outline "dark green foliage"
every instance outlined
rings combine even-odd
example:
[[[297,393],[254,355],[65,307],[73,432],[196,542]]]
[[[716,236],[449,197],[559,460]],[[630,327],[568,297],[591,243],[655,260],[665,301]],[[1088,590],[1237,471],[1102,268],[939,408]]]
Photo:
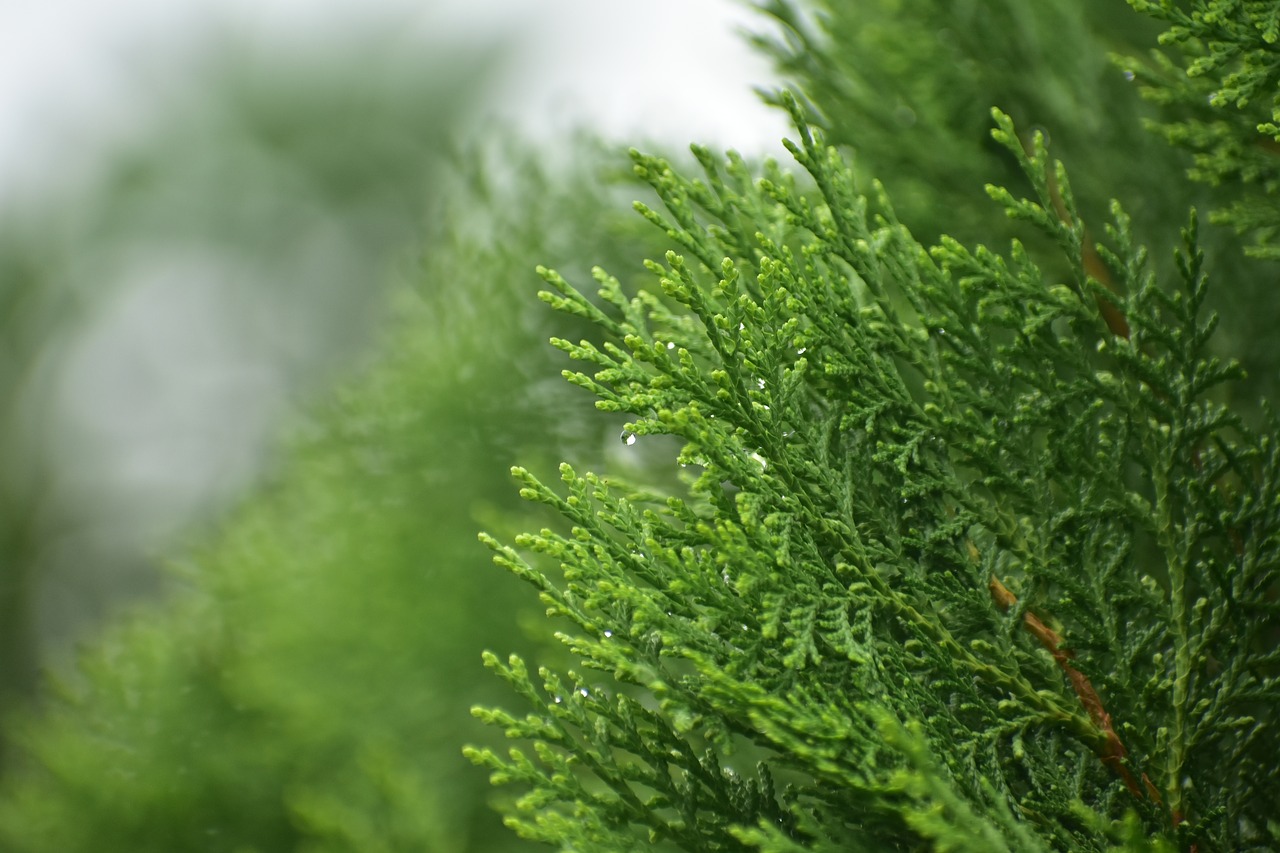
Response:
[[[630,412],[629,436],[675,435],[687,488],[665,498],[562,465],[558,490],[517,468],[523,497],[558,509],[572,529],[523,535],[510,548],[487,536],[498,563],[536,586],[582,669],[529,673],[521,659],[486,661],[534,707],[525,718],[486,708],[475,712],[535,749],[469,752],[501,781],[528,789],[509,821],[524,835],[578,850],[641,849],[654,840],[689,850],[1014,850],[1269,849],[1280,837],[1270,810],[1279,797],[1274,589],[1280,548],[1280,470],[1272,436],[1250,432],[1212,397],[1238,370],[1205,350],[1215,320],[1201,312],[1206,287],[1194,220],[1184,233],[1176,280],[1158,283],[1117,204],[1103,255],[1123,296],[1086,275],[1084,233],[1062,165],[1050,163],[1038,133],[1026,150],[1003,113],[994,134],[1036,189],[1032,200],[990,189],[1008,215],[1030,223],[1056,245],[1069,277],[1060,284],[1016,241],[1004,255],[947,239],[927,252],[897,220],[880,188],[861,194],[847,165],[796,113],[801,144],[788,147],[817,187],[810,193],[773,165],[756,181],[737,159],[722,165],[700,150],[703,178],[686,180],[657,159],[635,154],[637,171],[657,189],[666,212],[639,208],[679,246],[650,268],[661,286],[632,296],[598,270],[602,310],[551,271],[545,302],[593,320],[609,334],[605,344],[554,342],[589,369],[566,377],[597,394],[601,410]],[[1117,306],[1128,322],[1124,334],[1103,319],[1099,305]]]
[[[1181,70],[1198,57],[1194,40],[1186,41],[1187,56],[1156,55],[1149,63],[1123,58],[1149,53],[1159,33],[1159,23],[1110,0],[960,3],[931,0],[861,0],[857,3],[764,0],[758,5],[782,27],[777,37],[756,39],[816,112],[817,121],[833,143],[854,149],[853,167],[863,180],[880,179],[892,195],[900,218],[925,242],[945,234],[965,242],[991,242],[1006,233],[1042,250],[1035,230],[1001,223],[998,211],[982,203],[980,188],[988,182],[1007,187],[1020,180],[1015,159],[986,135],[986,113],[993,104],[1013,116],[1028,143],[1030,129],[1043,129],[1058,155],[1071,164],[1079,214],[1093,236],[1100,236],[1111,198],[1124,198],[1139,242],[1162,242],[1184,222],[1189,205],[1209,209],[1248,208],[1274,224],[1274,194],[1253,178],[1250,187],[1238,183],[1246,174],[1261,177],[1275,160],[1260,148],[1256,123],[1270,120],[1271,100],[1263,95],[1241,111],[1222,98],[1214,108],[1207,104],[1225,70],[1190,78]],[[1224,319],[1218,348],[1241,359],[1250,376],[1232,392],[1243,410],[1274,392],[1280,373],[1280,349],[1271,344],[1271,313],[1257,308],[1271,302],[1275,270],[1271,264],[1238,262],[1239,247],[1230,233],[1213,229],[1201,236],[1211,264],[1231,263],[1231,282],[1209,297]],[[1188,167],[1201,174],[1185,151],[1170,146],[1143,126],[1161,126],[1184,136],[1210,121],[1223,150],[1244,152],[1253,164],[1246,170],[1222,173],[1216,190],[1180,179]],[[1152,265],[1161,275],[1174,272],[1167,257],[1157,256]],[[1258,36],[1240,32],[1242,50],[1252,51]],[[1231,4],[1236,18],[1259,4]],[[1154,106],[1142,102],[1141,93],[1163,102]]]
[[[1133,120],[1143,105],[1133,87],[1108,58],[1108,51],[1144,48],[1154,40],[1157,28],[1112,0],[1051,0],[1030,4],[1009,0],[959,4],[942,0],[865,0],[857,3],[763,0],[760,10],[779,24],[779,36],[755,38],[815,113],[815,120],[833,144],[852,147],[857,153],[851,165],[864,180],[873,176],[886,184],[901,218],[922,239],[934,241],[943,233],[964,241],[987,240],[1002,231],[999,212],[984,204],[980,189],[986,182],[1006,186],[1020,179],[1016,160],[989,139],[987,114],[993,103],[1012,116],[1028,138],[1037,127],[1051,137],[1056,152],[1073,164],[1077,199],[1083,220],[1100,228],[1111,197],[1135,198],[1134,216],[1146,235],[1148,224],[1158,233],[1183,217],[1189,197],[1181,182],[1151,183],[1151,173],[1177,171],[1177,157]]]
[[[1146,125],[1173,145],[1192,153],[1186,175],[1211,187],[1212,222],[1225,224],[1251,243],[1244,250],[1259,262],[1233,265],[1233,284],[1219,290],[1225,329],[1251,374],[1247,388],[1259,396],[1273,397],[1280,374],[1280,351],[1274,340],[1274,304],[1278,226],[1280,222],[1280,131],[1275,122],[1280,103],[1280,67],[1275,40],[1276,4],[1267,2],[1194,2],[1185,4],[1133,2],[1131,6],[1171,25],[1160,37],[1165,51],[1130,46],[1116,61],[1139,85],[1143,95],[1161,109]]]
[[[1280,248],[1276,244],[1280,223],[1280,81],[1280,8],[1275,3],[1216,0],[1182,4],[1129,0],[1132,7],[1171,25],[1159,41],[1176,49],[1172,55],[1152,50],[1149,62],[1124,60],[1128,73],[1142,83],[1144,95],[1165,108],[1164,121],[1154,125],[1170,142],[1195,152],[1192,179],[1231,187],[1230,202],[1213,217],[1254,238],[1250,253],[1271,260],[1280,259]]]

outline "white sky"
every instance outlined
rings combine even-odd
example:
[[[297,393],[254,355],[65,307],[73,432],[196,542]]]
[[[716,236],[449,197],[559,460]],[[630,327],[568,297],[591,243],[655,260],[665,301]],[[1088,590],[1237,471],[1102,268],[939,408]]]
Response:
[[[541,137],[577,119],[624,142],[638,136],[658,136],[680,144],[695,141],[747,151],[775,150],[785,128],[781,118],[760,105],[750,86],[772,83],[770,69],[745,46],[736,29],[761,26],[761,18],[734,0],[405,0],[113,0],[8,0],[0,4],[0,192],[13,180],[74,170],[107,140],[129,132],[130,117],[145,109],[148,86],[177,71],[206,34],[229,27],[259,43],[273,39],[339,38],[354,27],[381,26],[429,41],[495,34],[508,37],[515,51],[499,89],[506,95],[499,109]]]

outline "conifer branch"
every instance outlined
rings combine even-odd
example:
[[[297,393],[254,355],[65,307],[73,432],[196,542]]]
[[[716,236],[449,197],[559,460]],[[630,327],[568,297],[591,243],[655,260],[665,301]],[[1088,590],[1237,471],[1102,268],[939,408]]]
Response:
[[[1193,223],[1185,235],[1180,290],[1159,288],[1116,205],[1107,248],[1092,256],[1061,164],[1050,169],[1043,137],[1024,147],[1010,120],[997,112],[995,136],[1019,158],[1036,198],[988,189],[1009,215],[1033,223],[1055,239],[1076,278],[1053,286],[1020,243],[1003,256],[948,240],[926,252],[897,220],[882,190],[860,195],[843,160],[806,121],[798,100],[783,97],[799,132],[789,151],[814,182],[809,193],[771,164],[754,184],[732,158],[723,172],[700,150],[704,179],[683,179],[660,160],[633,153],[636,169],[657,191],[662,206],[637,208],[693,259],[672,251],[650,267],[662,292],[626,298],[616,280],[596,270],[604,310],[547,270],[548,302],[580,317],[604,313],[607,342],[554,343],[588,369],[565,372],[609,410],[630,413],[626,436],[675,435],[688,492],[656,504],[612,480],[562,467],[563,495],[519,469],[523,495],[559,510],[570,530],[521,536],[515,544],[560,566],[562,584],[514,550],[488,539],[498,562],[536,585],[550,612],[575,626],[562,639],[589,669],[610,673],[620,696],[637,690],[671,727],[636,729],[623,707],[596,702],[602,688],[544,673],[545,693],[520,680],[518,690],[557,721],[553,735],[495,711],[476,711],[513,735],[586,750],[576,771],[550,753],[538,760],[472,753],[497,775],[532,786],[521,830],[535,837],[631,843],[630,825],[690,849],[825,849],[935,846],[939,849],[1100,849],[1130,810],[1151,838],[1237,838],[1246,828],[1214,818],[1216,771],[1204,761],[1207,746],[1262,742],[1230,703],[1269,689],[1266,654],[1244,650],[1224,627],[1236,583],[1243,601],[1274,582],[1275,530],[1250,529],[1228,507],[1250,505],[1263,443],[1205,395],[1239,373],[1204,352],[1214,321],[1200,317],[1205,288]],[[744,748],[799,784],[791,790],[763,780],[746,799],[727,799],[724,757]],[[556,802],[609,817],[584,836],[555,816]],[[606,801],[562,778],[583,771],[613,793]],[[1207,654],[1233,661],[1226,681],[1205,670]],[[1091,264],[1103,263],[1119,280],[1100,280]],[[616,770],[617,749],[639,762]],[[633,812],[644,802],[670,817]]]
[[[1212,217],[1255,239],[1250,254],[1273,260],[1280,256],[1280,248],[1275,245],[1280,229],[1280,207],[1275,198],[1280,182],[1280,71],[1275,58],[1280,14],[1273,3],[1230,0],[1199,0],[1186,4],[1128,0],[1133,9],[1170,24],[1160,40],[1172,53],[1153,52],[1145,61],[1126,56],[1118,59],[1128,75],[1139,83],[1145,97],[1165,108],[1165,120],[1152,125],[1172,143],[1193,151],[1194,167],[1188,172],[1192,178],[1211,184],[1245,188],[1243,197],[1238,193]]]

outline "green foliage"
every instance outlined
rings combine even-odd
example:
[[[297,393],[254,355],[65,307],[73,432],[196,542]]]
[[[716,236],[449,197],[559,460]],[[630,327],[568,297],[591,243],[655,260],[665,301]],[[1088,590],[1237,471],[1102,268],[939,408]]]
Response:
[[[1129,0],[1132,7],[1170,24],[1159,43],[1176,48],[1173,56],[1153,50],[1149,62],[1124,60],[1128,73],[1140,81],[1147,97],[1166,108],[1166,121],[1154,125],[1171,143],[1194,151],[1194,166],[1189,172],[1191,178],[1216,185],[1244,186],[1244,198],[1233,192],[1231,201],[1213,217],[1254,238],[1251,255],[1279,260],[1280,206],[1280,64],[1276,59],[1280,25],[1280,9],[1274,3],[1231,0],[1199,0],[1181,7],[1169,1]]]
[[[800,132],[791,150],[803,174],[694,149],[699,178],[652,155],[632,159],[660,203],[638,206],[647,237],[616,219],[589,163],[569,181],[534,176],[512,193],[501,184],[531,168],[521,156],[487,161],[422,270],[379,357],[300,430],[274,479],[178,570],[187,592],[107,634],[42,709],[6,726],[21,758],[0,790],[0,847],[11,850],[502,850],[541,841],[576,850],[1267,850],[1280,844],[1278,773],[1280,478],[1275,419],[1251,410],[1231,351],[1257,366],[1266,341],[1236,314],[1218,337],[1206,272],[1224,241],[1200,232],[1173,155],[1139,130],[1137,93],[1106,55],[1139,51],[1155,30],[1107,1],[949,4],[928,0],[825,3],[811,20],[782,0],[761,7],[784,31],[762,45],[800,87],[807,110],[780,93]],[[481,522],[498,563],[537,588],[563,643],[551,645],[514,579],[494,576],[468,532]],[[1221,289],[1269,323],[1275,301],[1249,306],[1267,269],[1234,264]],[[508,789],[506,834],[481,804],[487,788],[456,751],[468,739],[468,755]],[[585,367],[565,376],[594,395],[604,416],[582,417],[576,391],[544,374],[564,353]],[[521,290],[539,257],[553,312],[525,315]],[[313,187],[363,221],[367,200],[343,179]],[[304,134],[305,163],[318,176],[346,162]],[[587,257],[601,261],[598,300],[574,289]],[[564,465],[558,486],[532,475],[571,449],[581,473]],[[537,505],[519,521],[505,472],[514,461],[522,495]],[[474,684],[483,644],[517,651],[483,660],[502,678]],[[1165,243],[1182,226],[1180,249],[1148,259],[1142,244]],[[274,115],[256,112],[262,139],[281,139]],[[513,688],[528,705],[522,715],[498,708]],[[1074,177],[1047,157],[1047,130]],[[501,734],[528,744],[500,750]]]
[[[760,10],[778,25],[778,35],[754,38],[811,109],[830,142],[856,150],[851,165],[863,180],[875,176],[888,187],[901,220],[923,239],[935,242],[943,232],[963,241],[988,240],[1003,230],[998,211],[985,204],[980,189],[986,183],[1009,185],[1021,179],[1016,161],[1005,148],[992,144],[987,117],[991,104],[999,104],[1026,133],[1037,127],[1052,138],[1055,150],[1072,164],[1082,219],[1097,224],[1107,217],[1107,203],[1112,197],[1134,198],[1137,208],[1131,212],[1144,234],[1164,234],[1181,220],[1188,203],[1187,188],[1177,181],[1152,185],[1146,178],[1154,171],[1176,170],[1176,157],[1131,119],[1143,106],[1133,86],[1108,59],[1108,51],[1145,48],[1155,37],[1155,27],[1110,0],[1047,0],[1030,5],[1010,0],[958,4],[944,0],[867,0],[857,3],[762,0]],[[1030,241],[1038,236],[1029,228],[1019,235]]]
[[[435,238],[411,289],[400,288],[396,325],[375,359],[296,429],[284,461],[258,494],[225,521],[217,537],[174,567],[180,593],[161,606],[142,610],[94,644],[36,714],[30,712],[6,727],[16,758],[0,792],[0,849],[7,851],[377,851],[382,850],[493,851],[524,848],[486,805],[487,785],[458,753],[458,745],[482,734],[466,708],[501,696],[477,662],[484,644],[495,640],[530,651],[546,644],[521,626],[533,624],[519,584],[493,575],[473,530],[514,513],[519,503],[508,488],[507,469],[516,459],[570,445],[598,460],[608,426],[592,424],[561,382],[539,383],[553,357],[539,341],[581,331],[579,322],[512,309],[533,299],[532,256],[549,250],[566,264],[588,252],[626,247],[643,254],[646,234],[613,214],[596,149],[580,144],[576,168],[553,176],[509,154],[510,174],[447,195],[453,227]],[[474,176],[474,163],[459,168],[463,178]]]
[[[922,241],[935,241],[944,233],[963,242],[991,242],[1011,236],[1042,252],[1045,247],[1035,229],[1003,223],[998,210],[983,203],[980,189],[987,182],[1008,187],[1021,180],[1015,158],[988,137],[985,115],[992,104],[1014,117],[1028,145],[1032,128],[1047,133],[1057,154],[1071,164],[1078,213],[1092,235],[1101,235],[1111,198],[1125,199],[1136,240],[1150,244],[1161,242],[1184,223],[1188,206],[1215,209],[1240,206],[1264,212],[1275,201],[1260,183],[1242,186],[1237,175],[1223,174],[1224,185],[1214,188],[1177,179],[1191,164],[1185,151],[1165,144],[1143,125],[1188,127],[1212,118],[1226,147],[1250,153],[1259,168],[1268,162],[1255,147],[1260,138],[1252,123],[1270,119],[1253,100],[1248,112],[1207,104],[1213,85],[1206,77],[1191,78],[1160,55],[1148,63],[1116,58],[1147,54],[1159,34],[1158,22],[1108,0],[1052,0],[1030,4],[1013,1],[954,4],[937,0],[866,0],[859,2],[764,0],[760,9],[780,25],[779,35],[755,39],[816,113],[815,119],[832,143],[854,149],[853,167],[862,180],[878,179],[890,190],[899,216]],[[1280,372],[1280,349],[1271,345],[1271,312],[1258,307],[1273,304],[1275,270],[1270,264],[1238,263],[1239,245],[1231,232],[1213,228],[1200,236],[1211,264],[1232,263],[1231,282],[1208,297],[1223,319],[1218,351],[1239,357],[1249,377],[1231,391],[1243,411],[1274,392]],[[1175,273],[1163,253],[1151,260],[1159,275]],[[1162,104],[1144,103],[1139,94],[1168,93]]]
[[[735,157],[723,165],[699,149],[700,179],[681,178],[660,159],[634,154],[637,172],[657,190],[665,210],[638,208],[679,247],[649,267],[660,287],[631,295],[598,269],[600,307],[549,270],[544,302],[598,323],[606,342],[553,343],[589,368],[565,376],[599,397],[598,408],[632,415],[623,437],[676,436],[685,487],[666,497],[562,465],[559,489],[516,467],[523,497],[558,510],[570,529],[517,536],[513,548],[485,535],[498,563],[536,587],[581,668],[528,670],[520,657],[485,661],[533,707],[525,717],[486,707],[474,712],[534,749],[469,749],[470,758],[526,790],[507,821],[524,836],[578,850],[637,850],[657,841],[687,850],[1023,850],[1270,849],[1280,838],[1270,811],[1280,794],[1275,596],[1280,542],[1280,463],[1273,432],[1253,433],[1213,397],[1239,370],[1206,350],[1216,320],[1202,311],[1207,288],[1194,218],[1184,232],[1174,281],[1158,282],[1117,203],[1100,254],[1116,278],[1113,291],[1087,274],[1085,235],[1062,164],[1050,164],[1041,134],[1024,147],[1010,119],[997,111],[995,135],[1035,189],[1030,200],[990,188],[1005,213],[1042,231],[1069,275],[1061,283],[1018,241],[1002,254],[947,238],[926,251],[899,222],[879,186],[860,193],[851,169],[791,103],[801,142],[787,146],[814,183],[812,192],[772,164],[757,181]]]
[[[0,642],[0,717],[36,692],[41,666],[69,662],[71,645],[127,602],[155,595],[163,583],[153,563],[158,537],[206,518],[247,488],[267,411],[280,405],[259,390],[277,383],[293,391],[329,386],[335,369],[370,344],[375,319],[385,320],[386,269],[419,237],[450,130],[475,94],[488,50],[451,48],[425,52],[355,32],[342,46],[257,52],[237,35],[187,52],[185,69],[159,80],[138,66],[140,88],[127,135],[97,152],[91,138],[77,141],[75,162],[61,166],[57,180],[41,182],[35,166],[0,201]],[[84,349],[111,338],[110,327],[129,314],[130,303],[153,312],[133,351],[165,346],[166,370],[122,368],[119,374],[144,405],[124,417],[69,390],[84,373]],[[181,409],[183,427],[149,452],[185,454],[165,484],[122,482],[115,458],[145,443],[120,422],[164,432],[163,413]],[[220,385],[167,377],[191,375],[193,349],[204,370],[213,363],[247,365],[263,384],[248,390],[244,372]],[[185,318],[166,309],[194,293],[209,301]],[[180,345],[198,325],[209,347]],[[87,426],[66,414],[94,407]],[[235,386],[234,411],[224,395]],[[0,738],[0,774],[7,762]]]
[[[1160,111],[1145,124],[1177,148],[1191,153],[1187,176],[1210,187],[1211,221],[1227,225],[1249,242],[1246,253],[1266,263],[1235,264],[1231,287],[1219,289],[1225,332],[1235,340],[1237,351],[1252,375],[1248,388],[1257,396],[1271,396],[1280,373],[1280,352],[1271,341],[1274,312],[1258,308],[1273,305],[1275,261],[1280,259],[1276,233],[1280,218],[1280,134],[1275,117],[1280,106],[1280,72],[1275,61],[1276,4],[1239,2],[1194,2],[1185,4],[1132,2],[1133,7],[1170,26],[1160,37],[1164,50],[1151,50],[1137,45],[1118,50],[1118,63]]]

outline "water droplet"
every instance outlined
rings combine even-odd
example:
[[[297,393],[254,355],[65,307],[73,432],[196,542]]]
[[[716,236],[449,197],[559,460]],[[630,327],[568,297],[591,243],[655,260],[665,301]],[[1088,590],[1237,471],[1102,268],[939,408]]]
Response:
[[[751,458],[755,460],[763,468],[761,469],[767,468],[767,462],[763,456],[757,452],[751,454]]]
[[[589,696],[589,691],[585,688],[579,688],[579,694],[585,698]]]
[[[561,696],[557,695],[554,698],[554,703],[558,705],[558,704],[562,704],[563,700]]]
[[[762,390],[766,387],[766,383],[764,379],[760,378],[761,379],[757,379],[757,387]]]
[[[797,349],[797,355],[802,355],[806,353],[807,351],[807,347],[801,347]]]
[[[602,633],[606,639],[610,638],[613,636],[613,632],[610,630],[606,630]]]
[[[1131,70],[1126,70],[1123,72],[1124,78],[1128,81],[1134,81],[1136,74]]]
[[[673,342],[667,342],[665,347],[669,350],[674,350],[676,346]]]
[[[625,445],[630,446],[634,445],[637,441],[637,437],[635,433],[628,430],[623,430],[620,436],[620,439]]]

